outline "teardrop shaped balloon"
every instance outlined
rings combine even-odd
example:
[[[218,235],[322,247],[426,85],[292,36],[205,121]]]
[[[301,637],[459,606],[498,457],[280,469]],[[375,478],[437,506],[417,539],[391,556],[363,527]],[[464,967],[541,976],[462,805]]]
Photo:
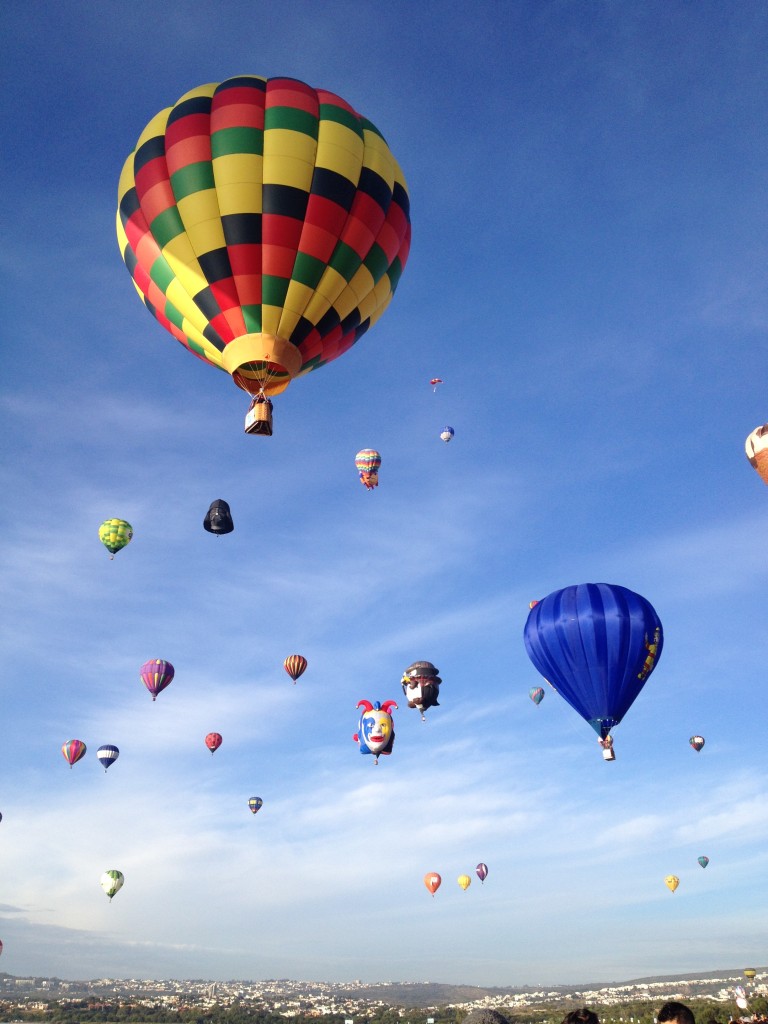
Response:
[[[391,299],[407,259],[410,242],[409,199],[403,174],[378,129],[337,95],[293,79],[244,75],[193,89],[149,121],[123,167],[118,190],[117,234],[121,255],[148,310],[170,334],[198,358],[231,374],[237,386],[253,395],[276,395],[295,378],[323,366],[348,351],[383,313]]]
[[[429,872],[424,877],[424,883],[429,892],[433,896],[441,884],[442,880],[440,874],[433,872]]]
[[[70,768],[84,756],[87,749],[85,743],[78,739],[72,739],[62,744],[62,753],[69,764]]]
[[[119,749],[115,746],[110,744],[106,744],[98,747],[96,754],[98,760],[104,767],[106,772],[109,767],[119,757]]]
[[[120,871],[112,869],[104,872],[100,879],[100,884],[105,893],[111,901],[113,897],[122,887],[124,883],[124,876]]]
[[[284,662],[284,667],[286,671],[295,683],[297,679],[301,676],[306,669],[308,664],[307,659],[300,655],[295,654],[287,656]]]
[[[450,426],[445,426],[441,432],[440,436],[441,440],[447,443],[451,441],[455,434],[454,428]]]
[[[709,858],[706,856],[700,856],[696,859],[702,868],[706,868],[709,862]]]
[[[698,752],[704,747],[705,741],[703,737],[698,735],[695,735],[690,738],[689,742],[692,748]]]
[[[669,875],[665,877],[665,883],[669,889],[673,892],[676,890],[679,885],[679,878],[673,875]]]
[[[263,805],[263,800],[259,797],[250,797],[248,803],[249,808],[254,815],[260,810]]]
[[[540,687],[534,687],[530,689],[529,694],[530,699],[538,706],[542,701],[544,699],[545,693],[544,689]]]
[[[140,676],[151,696],[154,702],[158,694],[168,686],[174,678],[175,672],[173,665],[169,662],[159,659],[152,659],[143,664],[140,670]]]
[[[464,892],[469,887],[471,883],[471,879],[469,875],[465,874],[461,874],[457,879],[458,884]]]
[[[219,733],[211,732],[205,736],[205,744],[212,754],[222,745],[222,737]]]
[[[355,463],[362,484],[369,490],[378,486],[378,472],[381,462],[381,456],[378,451],[371,449],[363,449],[356,454]]]
[[[488,875],[488,868],[486,864],[480,861],[476,867],[476,873],[480,880],[482,884]]]
[[[110,559],[113,559],[115,554],[129,543],[133,535],[132,526],[125,520],[114,518],[104,521],[99,528],[99,538],[110,553]]]
[[[663,646],[662,625],[654,609],[646,599],[622,586],[601,583],[576,585],[552,593],[531,606],[524,631],[524,640],[529,657],[539,672],[554,688],[593,728],[604,741],[614,726],[621,722],[658,662]]]
[[[746,454],[750,463],[760,476],[764,483],[768,484],[768,422],[758,427],[748,435],[745,444]]]

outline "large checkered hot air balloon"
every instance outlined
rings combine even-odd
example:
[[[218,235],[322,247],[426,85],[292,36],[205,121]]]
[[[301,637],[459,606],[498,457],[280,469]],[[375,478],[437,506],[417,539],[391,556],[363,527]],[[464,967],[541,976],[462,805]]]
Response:
[[[384,312],[394,292],[410,248],[409,198],[403,174],[378,129],[337,95],[293,79],[241,76],[193,89],[149,121],[124,165],[119,184],[117,230],[122,257],[147,308],[180,343],[205,362],[230,373],[238,386],[255,397],[246,420],[246,432],[271,434],[271,396],[282,392],[294,378],[326,364],[346,352]]]

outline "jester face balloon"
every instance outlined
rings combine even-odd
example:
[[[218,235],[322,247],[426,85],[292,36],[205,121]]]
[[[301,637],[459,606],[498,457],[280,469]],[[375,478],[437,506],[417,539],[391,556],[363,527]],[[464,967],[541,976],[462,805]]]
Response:
[[[244,75],[194,89],[151,119],[124,166],[119,183],[117,229],[120,251],[147,309],[184,347],[209,364],[230,373],[238,386],[252,394],[278,394],[296,377],[317,369],[346,352],[383,313],[393,295],[408,254],[410,241],[409,201],[403,174],[378,129],[335,94],[289,78],[266,78]]]
[[[429,661],[417,661],[409,666],[405,671],[401,679],[401,684],[409,707],[420,711],[422,720],[425,720],[424,713],[428,708],[439,706],[438,698],[440,685],[442,681],[439,675],[439,670]]]
[[[359,744],[361,754],[372,754],[374,758],[374,763],[378,763],[378,756],[391,754],[394,740],[394,728],[391,711],[397,708],[397,704],[391,700],[381,703],[377,702],[373,704],[365,699],[358,702],[357,707],[362,709],[357,732],[352,738]]]
[[[621,721],[654,669],[662,652],[663,636],[661,623],[654,609],[645,598],[621,586],[605,584],[582,584],[556,591],[531,607],[524,631],[525,646],[533,664],[567,702],[605,739],[613,727]]]

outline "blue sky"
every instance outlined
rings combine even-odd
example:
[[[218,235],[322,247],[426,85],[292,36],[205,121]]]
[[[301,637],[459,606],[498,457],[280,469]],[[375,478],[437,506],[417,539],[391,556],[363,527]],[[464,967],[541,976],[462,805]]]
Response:
[[[743,439],[766,415],[768,10],[762,3],[366,2],[33,4],[7,0],[2,10],[4,232],[0,238],[4,319],[1,700],[0,967],[13,974],[458,981],[494,985],[606,980],[767,961],[768,779],[765,774],[768,492],[745,460]],[[192,87],[242,73],[292,76],[339,93],[383,131],[409,182],[413,235],[410,258],[389,311],[348,355],[293,384],[277,401],[271,440],[242,434],[245,399],[229,380],[184,352],[142,308],[116,249],[114,218],[119,169],[147,120]],[[591,729],[552,691],[536,709],[527,690],[540,682],[521,641],[529,601],[574,582],[619,582],[650,599],[665,626],[665,648],[656,671],[616,733],[617,762],[604,764]],[[400,698],[393,755],[374,766],[353,744],[358,700],[399,699],[403,668],[426,657],[442,671],[441,704],[422,721]],[[115,515],[131,521],[136,537],[111,563],[97,539],[98,524]],[[153,656],[173,661],[177,678],[153,705],[137,675]],[[354,453],[370,445],[383,453],[379,490],[367,494],[355,476]],[[236,533],[216,540],[201,529],[209,502],[221,496],[231,503]],[[126,885],[110,905],[97,883],[104,869],[122,869]],[[89,754],[70,772],[59,750],[73,736],[86,741]],[[304,653],[310,668],[294,687],[281,667],[287,653]],[[490,877],[462,892],[454,880],[483,860]],[[94,755],[103,742],[122,749],[106,776]],[[428,870],[445,879],[433,900],[421,882]],[[202,741],[213,730],[225,740],[212,759]],[[694,732],[707,738],[699,755],[687,743]],[[246,809],[252,794],[265,801],[255,818]],[[674,896],[663,885],[668,873],[682,879]]]

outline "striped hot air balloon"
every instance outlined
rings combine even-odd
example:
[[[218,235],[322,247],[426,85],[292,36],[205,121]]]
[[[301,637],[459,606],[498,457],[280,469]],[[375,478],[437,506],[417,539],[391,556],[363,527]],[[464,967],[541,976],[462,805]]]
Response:
[[[62,744],[62,753],[69,764],[70,768],[84,756],[87,749],[85,743],[78,739],[72,739]]]
[[[293,654],[285,658],[284,663],[285,670],[295,683],[298,678],[303,674],[307,667],[308,663],[306,658],[301,655]]]
[[[170,684],[175,674],[175,669],[171,663],[160,659],[151,659],[142,665],[140,672],[140,677],[155,702],[158,694]]]

